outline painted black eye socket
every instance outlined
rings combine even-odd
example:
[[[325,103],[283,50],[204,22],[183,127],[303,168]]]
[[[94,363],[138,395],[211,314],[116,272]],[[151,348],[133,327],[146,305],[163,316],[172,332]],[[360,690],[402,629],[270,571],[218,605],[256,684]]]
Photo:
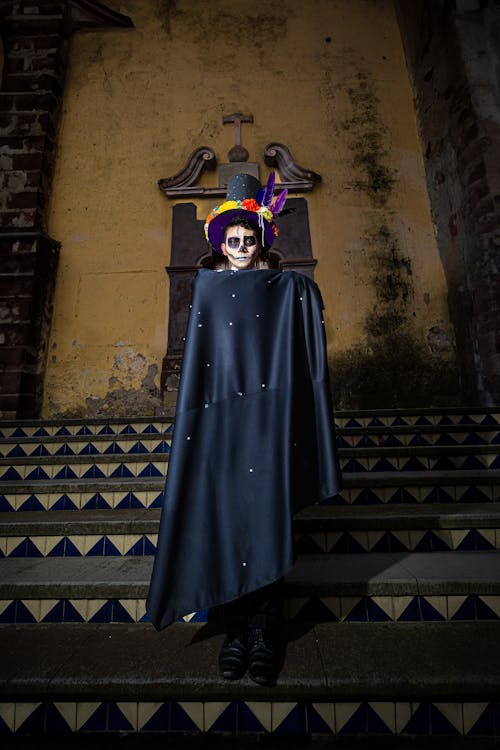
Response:
[[[227,244],[230,249],[238,249],[243,243],[246,248],[252,247],[256,245],[256,238],[253,236],[244,236],[242,244],[239,237],[230,237],[226,240]]]

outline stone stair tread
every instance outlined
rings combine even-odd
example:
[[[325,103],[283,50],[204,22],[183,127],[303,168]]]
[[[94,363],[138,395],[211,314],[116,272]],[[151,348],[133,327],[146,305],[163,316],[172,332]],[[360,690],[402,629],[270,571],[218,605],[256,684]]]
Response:
[[[396,529],[446,529],[495,528],[500,525],[500,504],[490,503],[438,503],[414,505],[395,504],[358,506],[312,505],[297,514],[294,524],[297,531],[315,530]],[[28,513],[21,513],[16,511],[0,513],[0,536],[29,536],[59,534],[80,534],[157,533],[162,510],[155,508],[135,508],[131,509],[117,509],[32,511]]]
[[[374,529],[443,529],[496,528],[500,525],[500,505],[493,503],[436,503],[432,504],[407,504],[353,505],[310,505],[295,516],[295,528],[302,530],[315,530],[321,524],[321,530]],[[0,515],[0,531],[2,528],[2,519]],[[11,516],[17,515],[11,512]]]
[[[50,455],[36,456],[6,457],[0,458],[0,468],[4,466],[17,466],[21,465],[32,466],[88,464],[129,463],[139,463],[164,462],[169,460],[169,452],[159,452],[157,453],[150,452],[146,453],[91,454],[61,455]],[[494,447],[489,452],[490,453],[495,453]]]
[[[223,637],[216,625],[174,624],[160,634],[149,624],[68,624],[0,626],[2,657],[0,664],[0,694],[5,701],[71,700],[209,701],[240,699],[248,701],[279,700],[395,700],[489,700],[500,691],[500,622],[448,623],[329,623],[290,628],[286,662],[275,687],[267,688],[255,685],[247,676],[236,682],[223,681],[217,674],[217,657]]]
[[[500,485],[500,470],[484,469],[480,470],[457,470],[437,471],[433,470],[413,471],[348,472],[343,474],[343,482],[344,488],[397,486],[401,487],[423,485],[427,486],[482,485]],[[25,494],[44,492],[64,492],[69,489],[82,492],[117,491],[124,489],[163,489],[164,477],[146,477],[115,478],[109,477],[94,479],[74,479],[52,480],[48,479],[32,480],[13,480],[0,481],[0,493],[4,494],[21,492]]]
[[[432,435],[444,433],[456,434],[489,433],[498,433],[500,426],[500,414],[499,423],[441,424],[427,424],[377,425],[341,426],[335,427],[335,433],[342,436],[351,435],[380,435],[387,434],[404,435],[427,434]],[[166,422],[163,429],[156,432],[114,432],[103,434],[94,433],[61,435],[53,434],[39,436],[33,435],[12,435],[2,436],[1,429],[3,425],[0,421],[0,445],[11,444],[62,443],[93,442],[134,442],[148,440],[171,440],[172,436],[171,426],[173,422]]]
[[[89,493],[121,491],[163,490],[165,482],[165,477],[134,477],[83,479],[37,480],[0,481],[0,494],[16,494],[20,493],[24,495],[46,493],[85,492]]]
[[[301,556],[286,578],[290,594],[295,596],[360,595],[392,596],[421,595],[462,595],[467,594],[500,595],[500,550],[463,552],[424,552],[311,555]],[[111,557],[94,556],[90,557],[67,557],[7,558],[2,561],[2,577],[0,581],[0,599],[48,599],[53,598],[94,599],[107,598],[130,599],[147,598],[153,560],[149,556]]]
[[[339,458],[381,458],[394,459],[400,457],[432,457],[439,458],[451,456],[462,457],[481,455],[493,455],[500,454],[500,445],[471,445],[465,446],[460,445],[452,446],[414,446],[355,448],[338,448]],[[166,451],[160,452],[130,453],[102,453],[46,455],[12,456],[0,457],[0,466],[41,465],[39,466],[73,464],[143,463],[168,461],[170,453]]]
[[[0,536],[29,536],[59,534],[100,534],[157,533],[159,524],[161,509],[135,508],[116,510],[90,510],[77,511],[73,510],[33,511],[26,514],[18,512],[5,512],[0,514]]]

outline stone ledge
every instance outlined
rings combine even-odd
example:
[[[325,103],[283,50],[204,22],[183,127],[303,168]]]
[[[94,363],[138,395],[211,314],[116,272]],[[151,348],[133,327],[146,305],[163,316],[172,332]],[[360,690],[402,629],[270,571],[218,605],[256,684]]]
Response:
[[[286,578],[288,596],[401,596],[500,595],[500,550],[476,552],[426,552],[310,555],[302,556]],[[102,599],[106,598],[135,599],[147,597],[153,561],[151,557],[130,556],[126,557],[81,557],[7,558],[1,561],[0,599]]]
[[[342,475],[343,489],[395,487],[437,486],[441,487],[474,485],[484,486],[488,485],[500,486],[500,470],[483,469],[479,471],[463,470],[443,471],[425,470],[416,472],[395,470],[391,472],[368,471],[362,472],[347,472]],[[148,478],[141,477],[123,478],[104,478],[83,480],[79,479],[51,480],[14,480],[0,481],[0,494],[30,494],[66,492],[106,492],[126,490],[134,491],[163,489],[165,481],[164,476]]]
[[[217,675],[217,657],[223,636],[215,625],[175,624],[159,634],[149,625],[0,625],[3,658],[0,667],[0,693],[3,701],[22,700],[146,700],[161,701],[170,699],[190,701],[233,700],[279,701],[310,700],[409,700],[414,701],[489,700],[498,696],[500,689],[500,623],[419,623],[415,624],[383,623],[331,623],[290,628],[286,660],[277,685],[271,688],[258,687],[246,677],[236,682],[225,682]]]
[[[294,531],[385,530],[500,528],[500,504],[490,503],[437,503],[405,505],[401,504],[356,506],[342,505],[312,505],[295,516]],[[139,508],[133,509],[71,510],[31,511],[26,513],[18,511],[0,513],[0,536],[35,536],[39,535],[143,533],[149,534],[158,532],[161,510],[156,508]]]

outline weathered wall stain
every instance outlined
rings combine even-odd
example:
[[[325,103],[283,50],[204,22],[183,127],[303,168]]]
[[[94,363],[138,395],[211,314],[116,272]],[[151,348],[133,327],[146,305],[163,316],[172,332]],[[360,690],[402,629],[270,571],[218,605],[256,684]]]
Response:
[[[432,325],[426,335],[416,327],[415,282],[411,258],[402,250],[399,238],[390,227],[394,216],[391,201],[398,182],[397,170],[387,165],[390,152],[390,132],[380,113],[380,101],[375,89],[375,83],[367,72],[359,71],[355,84],[347,88],[352,114],[343,120],[342,128],[348,137],[353,176],[344,188],[358,191],[366,196],[373,210],[366,217],[362,251],[367,260],[364,267],[365,283],[373,288],[374,306],[366,312],[361,324],[362,341],[330,357],[335,408],[367,408],[409,406],[425,406],[456,402],[459,391],[453,348],[447,333],[441,325]],[[429,304],[430,296],[427,292],[421,297],[425,306]]]
[[[147,373],[141,381],[139,388],[126,387],[120,383],[119,379],[113,376],[109,379],[109,389],[104,397],[92,396],[85,399],[86,413],[90,418],[108,416],[138,416],[146,414],[163,414],[163,407],[158,386],[156,384],[158,369],[157,365],[153,364],[147,368]]]
[[[331,358],[331,379],[336,409],[353,408],[359,409],[449,405],[456,403],[458,379],[455,363],[435,355],[412,335],[400,329],[382,338],[374,348],[362,343]]]
[[[386,165],[389,148],[387,141],[388,132],[386,126],[382,123],[379,112],[380,102],[375,92],[373,80],[367,72],[358,71],[354,85],[346,88],[353,114],[342,122],[342,128],[351,134],[349,145],[352,155],[352,164],[355,176],[348,186],[366,194],[375,206],[385,206],[396,182],[396,171]]]
[[[429,406],[455,403],[459,387],[453,349],[448,334],[441,326],[432,326],[428,332],[426,341],[420,340],[414,329],[414,315],[411,304],[414,292],[412,281],[412,268],[410,259],[402,255],[396,239],[385,224],[369,238],[372,246],[373,279],[376,301],[374,308],[367,313],[364,322],[365,341],[331,358],[331,377],[336,408],[360,408]]]

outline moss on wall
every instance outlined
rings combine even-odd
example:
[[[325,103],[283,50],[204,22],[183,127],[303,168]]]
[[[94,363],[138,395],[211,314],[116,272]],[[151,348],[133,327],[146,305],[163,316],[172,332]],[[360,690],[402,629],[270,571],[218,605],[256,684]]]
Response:
[[[390,209],[392,194],[398,186],[397,172],[386,164],[390,153],[390,134],[381,117],[379,99],[374,90],[374,83],[369,73],[359,72],[356,85],[348,89],[352,112],[352,116],[344,121],[343,129],[350,134],[349,147],[352,154],[353,173],[358,176],[349,183],[349,187],[365,194],[377,212],[366,220],[372,224],[363,237],[366,261],[365,281],[373,287],[374,306],[366,312],[362,321],[363,341],[331,356],[331,376],[336,408],[364,408],[425,406],[455,403],[459,397],[459,385],[453,348],[447,332],[439,325],[431,326],[425,342],[415,325],[418,311],[415,307],[416,289],[420,280],[414,277],[411,257],[402,249],[400,237],[391,228],[394,213]],[[430,295],[424,294],[423,303],[428,303]]]
[[[380,101],[375,92],[373,79],[366,71],[359,71],[356,76],[354,85],[348,87],[347,91],[350,101],[351,115],[343,121],[342,126],[346,132],[355,132],[348,145],[352,153],[352,164],[355,177],[351,183],[353,188],[366,194],[375,206],[385,206],[396,182],[396,171],[385,163],[389,150],[387,143],[388,131],[380,116]]]

